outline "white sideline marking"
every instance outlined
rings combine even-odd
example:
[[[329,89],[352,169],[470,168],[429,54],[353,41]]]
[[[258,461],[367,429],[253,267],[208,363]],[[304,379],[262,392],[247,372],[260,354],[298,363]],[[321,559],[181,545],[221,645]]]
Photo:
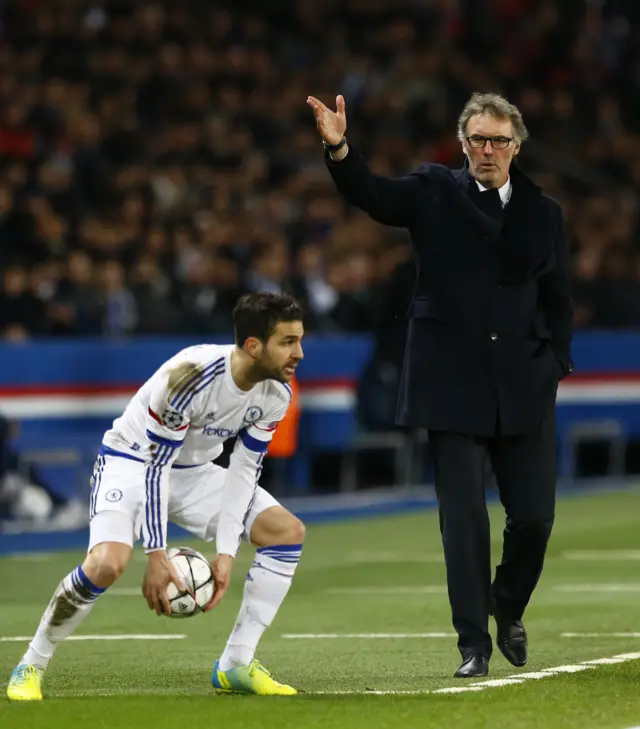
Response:
[[[623,654],[607,658],[596,659],[573,665],[565,665],[547,668],[536,672],[523,673],[510,675],[502,679],[475,682],[462,686],[447,687],[430,691],[416,691],[412,692],[394,691],[367,691],[309,692],[324,694],[352,694],[365,695],[374,693],[395,694],[413,693],[422,695],[433,694],[453,694],[482,691],[491,688],[522,684],[529,680],[538,680],[552,677],[565,673],[575,673],[594,669],[599,665],[614,663],[621,663],[640,659],[640,652]]]
[[[563,673],[575,673],[587,670],[593,667],[591,664],[581,663],[582,664],[569,665],[565,665],[554,667],[547,669],[541,669],[541,673],[548,673],[552,675]],[[637,655],[640,657],[640,654]]]
[[[412,690],[364,690],[360,691],[356,690],[317,691],[303,692],[307,695],[327,695],[331,696],[338,695],[405,695],[410,696],[421,695],[425,695],[431,692],[418,689]]]
[[[99,640],[112,641],[135,640],[177,640],[186,638],[185,634],[139,634],[119,635],[115,634],[113,635],[72,635],[65,639],[68,641],[88,641]],[[34,636],[0,636],[0,642],[20,642],[31,641]]]
[[[380,585],[376,587],[375,585],[366,585],[361,587],[331,587],[322,591],[326,595],[443,595],[448,591],[445,585]],[[110,587],[106,594],[118,597],[135,597],[142,596],[142,591],[140,587]]]
[[[523,683],[525,682],[525,679],[517,678],[512,678],[508,677],[501,679],[495,679],[482,682],[481,688],[494,687],[498,687]]]
[[[636,549],[625,549],[621,550],[572,550],[561,553],[564,559],[575,561],[640,561],[640,550]]]
[[[570,593],[594,592],[599,593],[635,593],[640,592],[640,583],[590,583],[588,584],[567,584],[557,585],[552,588],[556,591]]]
[[[366,586],[358,587],[330,588],[323,590],[323,594],[351,596],[388,595],[431,594],[446,594],[446,586],[436,585],[428,585],[426,586]],[[115,587],[108,590],[106,594],[121,597],[142,596],[141,587],[121,588]]]
[[[361,596],[374,595],[398,595],[421,594],[445,594],[447,590],[446,586],[442,585],[422,585],[387,586],[382,585],[378,586],[366,586],[346,587],[330,588],[325,591],[327,594]]]
[[[476,682],[462,686],[446,687],[430,691],[417,689],[411,690],[351,690],[307,691],[300,695],[377,695],[393,695],[422,696],[432,694],[454,694],[481,691],[496,687],[504,687],[524,683],[528,680],[533,680],[549,678],[562,673],[572,673],[595,668],[600,664],[621,663],[640,659],[640,652],[616,655],[612,657],[596,659],[571,666],[552,667],[536,672],[514,674],[501,679]],[[210,690],[205,688],[174,688],[170,690],[160,688],[138,687],[128,687],[120,690],[90,689],[83,689],[76,691],[62,690],[51,693],[52,696],[61,697],[142,695],[156,695],[160,696],[177,695],[203,695],[210,694]],[[640,727],[632,727],[628,729],[640,729]]]
[[[624,659],[616,658],[600,658],[602,659],[597,659],[584,662],[589,665],[612,665],[624,662]]]
[[[138,596],[142,597],[142,590],[140,586],[135,588],[111,588],[107,590],[106,595],[121,596]]]
[[[28,553],[10,553],[4,556],[5,559],[12,561],[41,563],[44,562],[52,562],[55,556],[50,553],[26,552]]]
[[[394,551],[378,551],[356,550],[346,555],[346,561],[350,563],[367,563],[388,562],[392,563],[399,562],[413,562],[420,563],[427,562],[444,563],[444,554],[441,552],[427,552],[416,554],[406,553]]]
[[[90,688],[86,688],[75,690],[64,689],[52,691],[47,690],[47,697],[60,698],[95,697],[136,696],[212,696],[212,688],[206,684],[202,687],[196,688],[178,687],[174,687],[170,690],[160,688],[138,687],[133,687],[118,689]],[[6,684],[0,684],[0,689],[6,688]]]
[[[303,640],[352,639],[440,639],[457,637],[455,633],[447,632],[426,632],[424,633],[304,633],[288,633],[280,635],[282,639]],[[580,633],[564,632],[559,635],[564,638],[640,638],[640,632],[615,633]],[[585,662],[584,665],[592,664],[597,665],[616,664],[624,661],[618,658],[603,658]],[[557,669],[540,669],[561,671]]]
[[[598,633],[577,633],[567,632],[561,634],[561,637],[566,638],[598,638],[602,637],[611,638],[640,638],[640,632],[626,632]],[[599,660],[605,660],[604,658]]]
[[[347,633],[341,634],[337,633],[299,634],[294,633],[290,634],[283,634],[281,637],[285,639],[362,639],[400,639],[423,638],[451,638],[456,637],[456,633],[432,632],[427,633]]]

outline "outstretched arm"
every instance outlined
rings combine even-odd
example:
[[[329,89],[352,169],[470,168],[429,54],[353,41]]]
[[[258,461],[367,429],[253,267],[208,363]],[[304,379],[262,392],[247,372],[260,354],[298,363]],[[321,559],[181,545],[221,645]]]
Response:
[[[390,178],[372,173],[357,149],[345,142],[340,148],[334,151],[326,148],[326,160],[329,171],[338,189],[348,202],[364,211],[373,219],[386,225],[401,227],[410,227],[415,213],[419,210],[420,196],[424,182],[423,177],[413,173],[400,178]],[[318,99],[311,96],[306,101],[313,111],[317,127],[325,145],[336,146],[344,139],[347,127],[345,102],[343,96],[339,95],[336,99],[336,112],[332,111]]]

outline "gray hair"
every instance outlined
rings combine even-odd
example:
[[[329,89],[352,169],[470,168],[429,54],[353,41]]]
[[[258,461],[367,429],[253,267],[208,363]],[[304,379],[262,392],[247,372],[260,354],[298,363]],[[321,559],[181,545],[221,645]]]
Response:
[[[485,94],[479,93],[474,93],[467,102],[460,115],[458,122],[458,137],[460,141],[465,141],[467,125],[471,117],[487,113],[499,119],[510,119],[514,131],[515,141],[520,144],[530,136],[523,120],[522,115],[518,108],[501,95],[490,93]]]

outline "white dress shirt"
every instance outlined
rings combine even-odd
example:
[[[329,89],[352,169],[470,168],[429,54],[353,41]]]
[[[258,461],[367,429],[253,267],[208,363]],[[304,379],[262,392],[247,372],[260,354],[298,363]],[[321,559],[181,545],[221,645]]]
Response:
[[[507,205],[510,199],[512,191],[512,185],[509,176],[506,182],[498,190],[502,204],[503,208]],[[476,180],[476,183],[480,191],[485,191],[489,188],[484,187],[481,183]]]

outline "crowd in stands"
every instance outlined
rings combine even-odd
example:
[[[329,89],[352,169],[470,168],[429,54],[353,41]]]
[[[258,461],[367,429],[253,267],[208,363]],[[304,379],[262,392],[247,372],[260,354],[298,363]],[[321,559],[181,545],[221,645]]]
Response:
[[[378,173],[400,176],[428,160],[459,167],[463,159],[455,133],[457,115],[473,91],[500,91],[521,108],[533,139],[524,146],[520,165],[564,207],[574,268],[577,327],[632,327],[640,325],[640,241],[637,206],[640,189],[640,3],[636,0],[394,0],[185,0],[181,2],[126,0],[6,0],[0,4],[0,337],[17,342],[30,337],[186,333],[206,335],[230,332],[231,310],[239,294],[252,290],[287,290],[301,297],[308,309],[307,330],[322,332],[370,331],[403,311],[405,287],[388,287],[392,272],[411,255],[405,232],[380,226],[344,205],[331,184],[307,98],[310,93],[333,105],[337,92],[346,97],[350,138]]]

